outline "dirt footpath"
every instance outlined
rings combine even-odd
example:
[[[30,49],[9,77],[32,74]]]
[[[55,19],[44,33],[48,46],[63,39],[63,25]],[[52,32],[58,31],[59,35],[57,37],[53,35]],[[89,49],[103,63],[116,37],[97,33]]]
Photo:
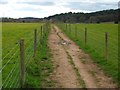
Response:
[[[53,54],[53,58],[54,68],[55,68],[53,74],[50,76],[52,80],[56,81],[56,87],[69,88],[103,88],[113,88],[117,86],[112,82],[111,78],[107,77],[100,68],[97,67],[92,61],[89,55],[85,53],[72,41],[55,26],[52,26],[52,29],[49,36],[48,41],[48,45],[51,50],[52,54]]]

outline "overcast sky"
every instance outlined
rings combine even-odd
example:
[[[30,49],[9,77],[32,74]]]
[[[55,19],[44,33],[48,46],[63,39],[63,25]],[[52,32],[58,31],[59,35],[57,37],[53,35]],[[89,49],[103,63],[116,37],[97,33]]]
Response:
[[[0,17],[10,17],[14,18],[27,17],[37,17],[41,18],[56,14],[70,12],[70,11],[73,12],[91,12],[107,9],[116,9],[118,8],[118,4],[119,0],[0,0]]]

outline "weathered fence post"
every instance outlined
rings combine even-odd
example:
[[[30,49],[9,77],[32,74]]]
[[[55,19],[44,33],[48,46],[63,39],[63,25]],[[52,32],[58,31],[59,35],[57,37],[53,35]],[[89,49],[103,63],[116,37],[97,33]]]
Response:
[[[45,33],[45,25],[44,23],[43,27],[42,31],[43,29],[42,33],[44,39],[44,33],[45,35],[44,31]]]
[[[64,24],[62,24],[62,29],[64,32]]]
[[[85,28],[85,47],[87,44],[87,28]]]
[[[108,32],[105,32],[105,56],[107,60],[108,58]]]
[[[45,22],[45,27],[44,32],[46,37],[47,28],[47,24]]]
[[[34,33],[34,60],[36,58],[36,54],[37,44],[37,30],[35,28]]]
[[[69,32],[71,35],[71,24],[69,24]]]
[[[45,35],[46,37],[47,25],[47,24],[45,24]]]
[[[66,32],[67,30],[67,22],[66,24]]]
[[[25,76],[25,72],[24,63],[24,39],[21,39],[20,42],[20,85],[22,89],[24,85]]]
[[[75,25],[75,36],[77,39],[77,25]]]
[[[43,27],[41,25],[41,33],[40,31],[41,35],[41,39],[42,37],[42,31]]]

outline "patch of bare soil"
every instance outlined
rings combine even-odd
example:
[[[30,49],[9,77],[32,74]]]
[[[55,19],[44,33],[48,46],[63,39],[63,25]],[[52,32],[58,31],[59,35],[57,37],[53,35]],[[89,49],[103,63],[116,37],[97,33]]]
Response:
[[[56,85],[56,87],[71,88],[80,88],[84,86],[80,85],[80,80],[78,80],[78,76],[79,77],[82,79],[81,82],[84,81],[86,88],[113,88],[117,86],[113,83],[113,82],[111,78],[107,77],[100,68],[97,67],[92,61],[92,60],[89,55],[85,53],[80,49],[79,50],[79,46],[78,46],[64,34],[55,26],[53,26],[49,36],[48,43],[48,45],[51,50],[53,55],[53,59],[54,67],[55,67],[54,72],[51,76],[51,78],[57,82]],[[73,66],[70,62],[69,56],[71,59],[74,65],[74,69]],[[75,67],[80,75],[80,76],[76,74],[75,69]]]
[[[79,84],[77,80],[77,77],[73,69],[68,60],[69,60],[67,55],[61,44],[61,40],[58,36],[54,29],[52,29],[50,33],[48,42],[49,46],[50,50],[51,49],[53,56],[53,61],[55,69],[54,72],[51,77],[53,77],[51,78],[57,82],[56,87],[61,87],[66,88],[70,87],[68,88],[75,88],[79,87]]]

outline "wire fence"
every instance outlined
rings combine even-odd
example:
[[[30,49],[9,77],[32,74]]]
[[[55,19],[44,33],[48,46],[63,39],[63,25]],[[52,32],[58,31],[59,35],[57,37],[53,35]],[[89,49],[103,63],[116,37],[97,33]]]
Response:
[[[73,24],[63,23],[65,24],[61,23],[61,25],[59,22],[58,27],[60,27],[62,31],[63,30],[66,34],[67,35],[73,40],[79,44],[79,45],[85,49],[89,48],[89,52],[96,52],[99,57],[103,58],[109,65],[114,71],[115,69],[117,73],[118,70],[118,30],[117,28],[118,26],[114,24],[112,25],[111,23],[111,26],[106,24],[100,24],[95,26],[95,24]],[[118,75],[116,74],[115,74],[116,76]],[[107,36],[106,34],[107,32]]]
[[[117,52],[118,48],[118,42],[117,27],[116,30],[112,30],[112,32],[108,30],[105,30],[108,28],[104,27],[103,26],[103,30],[97,30],[97,28],[91,28],[89,25],[88,29],[87,26],[88,25],[84,26],[86,25],[82,26],[81,24],[59,24],[61,25],[57,25],[62,29],[62,31],[63,29],[66,34],[70,33],[69,34],[72,38],[77,39],[83,44],[85,45],[85,29],[86,27],[87,28],[87,39],[86,37],[87,41],[87,46],[88,46],[93,49],[95,48],[98,53],[103,57],[106,57],[104,56],[105,50],[106,47],[104,46],[106,45],[105,38],[105,33],[107,32],[108,34],[107,39],[108,37],[108,42],[107,42],[108,44],[108,48],[107,46],[108,50],[108,53],[109,51],[108,56],[108,60],[113,59],[110,57],[114,57],[114,55],[118,56],[118,50]],[[109,55],[109,53],[114,53],[111,55]],[[99,53],[100,49],[102,53]],[[117,32],[114,34],[112,33]],[[99,25],[98,29],[100,27]],[[115,59],[118,60],[118,58]]]
[[[35,44],[37,48],[39,45],[40,47],[40,42],[42,37],[45,37],[42,35],[45,35],[47,27],[46,28],[46,24],[45,24],[41,26],[39,30],[36,30],[36,36],[32,38],[30,36],[28,39],[24,40],[23,45],[25,46],[21,46],[21,40],[19,40],[18,44],[17,42],[15,46],[12,46],[14,47],[10,49],[8,53],[3,55],[2,58],[2,68],[0,68],[0,74],[2,74],[2,87],[0,89],[5,88],[18,88],[23,87],[25,81],[26,76],[27,78],[26,71],[27,65],[29,64],[30,60],[33,60],[34,58],[35,51],[34,53],[35,47],[34,48]],[[23,50],[25,51],[22,54],[24,54],[24,57],[21,57],[21,53],[21,47],[25,47],[23,48],[22,49]],[[25,59],[22,61],[24,61],[21,65],[21,59]],[[26,73],[22,73],[22,70],[20,69],[24,69],[23,71]],[[35,42],[35,37],[36,39],[36,45],[35,43],[34,40]],[[22,74],[24,74],[22,78],[21,77]],[[21,84],[21,80],[22,81],[23,85]],[[34,31],[33,29],[33,33],[35,33]],[[23,79],[24,77],[24,80],[22,80],[20,79]],[[22,67],[25,66],[24,68]],[[23,64],[25,65],[22,65]]]

